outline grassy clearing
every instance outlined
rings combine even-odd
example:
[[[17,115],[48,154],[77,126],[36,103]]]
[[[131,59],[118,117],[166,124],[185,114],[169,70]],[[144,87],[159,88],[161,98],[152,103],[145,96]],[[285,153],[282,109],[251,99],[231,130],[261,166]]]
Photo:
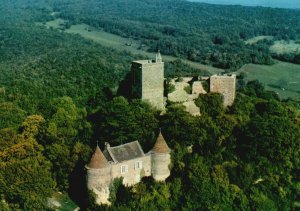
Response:
[[[282,99],[289,98],[295,98],[300,99],[300,65],[293,64],[284,62],[278,62],[274,65],[269,66],[263,65],[247,64],[242,67],[238,72],[238,73],[242,72],[246,73],[246,80],[253,80],[257,79],[265,85],[267,90],[276,91]]]
[[[288,53],[296,54],[300,53],[300,45],[299,41],[286,41],[280,40],[282,41],[276,41],[273,43],[275,44],[270,47],[270,51],[273,53],[280,54],[290,54]]]
[[[272,40],[273,38],[273,36],[258,36],[254,37],[245,41],[246,44],[251,44],[251,45],[256,43],[261,40],[266,40],[264,39],[268,40]]]
[[[139,41],[128,38],[124,38],[110,33],[104,32],[106,31],[96,29],[85,24],[79,24],[77,25],[72,25],[69,29],[65,29],[64,32],[74,34],[78,34],[87,39],[90,39],[104,46],[111,47],[120,50],[125,50],[130,52],[134,54],[139,54],[145,56],[149,58],[155,58],[155,53],[147,52],[146,46],[142,46],[140,50],[141,44]],[[206,65],[184,59],[182,61],[191,66],[200,70],[208,70],[211,74],[215,74],[220,73],[224,71],[223,69],[216,68]],[[49,28],[51,27],[58,29],[62,29],[61,26],[66,22],[62,19],[57,19],[48,22],[44,25]],[[178,58],[170,56],[164,55],[163,56],[164,61],[172,61],[178,59]]]
[[[60,29],[62,24],[66,23],[65,22],[65,20],[58,18],[52,21],[46,22],[45,26],[48,28],[52,27],[53,28]]]

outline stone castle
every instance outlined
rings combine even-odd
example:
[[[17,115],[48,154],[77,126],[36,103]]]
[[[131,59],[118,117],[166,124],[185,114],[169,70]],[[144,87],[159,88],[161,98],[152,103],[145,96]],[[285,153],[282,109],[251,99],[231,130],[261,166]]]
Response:
[[[200,115],[199,108],[194,104],[194,100],[201,94],[205,94],[207,93],[202,86],[202,82],[206,80],[210,83],[209,91],[219,93],[223,95],[224,99],[224,106],[231,106],[233,103],[235,98],[236,80],[236,75],[214,75],[210,77],[201,77],[200,80],[194,80],[190,77],[186,77],[183,82],[175,82],[175,80],[172,82],[177,92],[173,93],[168,93],[167,99],[173,102],[182,103],[186,107],[187,111],[194,115]],[[161,54],[158,52],[155,60],[145,60],[133,61],[131,66],[132,76],[133,76],[132,81],[133,81],[132,88],[133,96],[138,98],[149,102],[153,106],[159,110],[164,111],[165,109],[164,88],[164,84],[165,80],[164,75],[164,63],[162,60]],[[191,94],[185,93],[184,88],[188,85],[192,84],[191,88],[192,90]]]
[[[110,186],[115,178],[123,178],[123,184],[129,186],[139,183],[142,177],[151,176],[157,181],[164,181],[170,175],[169,164],[171,163],[170,154],[170,150],[164,138],[160,132],[152,150],[147,153],[144,153],[138,141],[136,141],[113,147],[106,143],[103,153],[98,145],[89,163],[86,167],[87,175],[87,185],[88,189],[93,191],[96,195],[96,202],[99,204],[110,204],[109,200]],[[201,77],[198,81],[191,78],[185,78],[180,82],[172,82],[177,89],[175,93],[168,94],[168,99],[173,102],[182,103],[192,115],[200,115],[199,108],[194,104],[194,100],[201,94],[207,94],[202,85],[203,81],[208,80],[210,85],[210,92],[214,92],[221,93],[224,97],[224,106],[230,106],[234,102],[235,96],[235,89],[236,79],[235,75],[214,75],[210,77]],[[136,97],[149,102],[153,106],[159,110],[165,111],[164,84],[164,65],[160,53],[158,53],[155,60],[145,60],[133,61],[131,68],[133,77],[132,94]],[[188,93],[183,90],[187,86],[191,86],[192,93]]]
[[[112,147],[107,143],[104,152],[97,146],[95,151],[88,165],[86,165],[87,177],[87,185],[88,189],[93,191],[96,195],[96,203],[101,204],[110,204],[109,197],[110,192],[109,188],[115,178],[123,178],[123,185],[130,186],[139,183],[142,177],[151,176],[157,181],[164,181],[170,174],[169,165],[171,161],[170,156],[170,150],[164,138],[160,132],[152,150],[145,154],[142,149],[138,141],[136,141],[118,146]]]
[[[132,83],[133,96],[149,102],[152,105],[159,110],[164,110],[165,106],[164,105],[164,63],[161,56],[159,52],[158,53],[155,60],[141,60],[132,62],[131,70],[133,75],[133,85]]]

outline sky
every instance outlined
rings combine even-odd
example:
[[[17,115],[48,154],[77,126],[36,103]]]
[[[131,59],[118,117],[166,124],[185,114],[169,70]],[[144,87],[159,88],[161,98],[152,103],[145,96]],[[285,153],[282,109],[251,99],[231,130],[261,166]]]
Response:
[[[264,6],[269,7],[288,8],[300,8],[300,0],[189,0],[192,1],[203,2],[207,3],[218,4],[236,4],[248,6]]]

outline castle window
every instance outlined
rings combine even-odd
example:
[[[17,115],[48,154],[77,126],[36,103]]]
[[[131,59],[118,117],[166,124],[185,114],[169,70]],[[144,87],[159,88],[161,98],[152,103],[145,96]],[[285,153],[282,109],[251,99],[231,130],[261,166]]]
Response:
[[[124,174],[128,172],[128,166],[126,165],[122,165],[121,168],[121,174]]]
[[[137,169],[141,169],[142,167],[142,161],[136,161],[135,163],[135,167],[136,171]]]

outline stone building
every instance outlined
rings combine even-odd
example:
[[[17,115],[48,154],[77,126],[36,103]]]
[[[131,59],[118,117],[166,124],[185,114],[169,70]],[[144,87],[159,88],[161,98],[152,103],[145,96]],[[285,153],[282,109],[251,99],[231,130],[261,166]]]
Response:
[[[222,94],[224,97],[224,105],[227,106],[231,106],[233,103],[235,99],[236,91],[236,75],[214,75],[210,77],[210,92],[214,92]]]
[[[136,141],[114,147],[110,147],[107,143],[104,152],[97,146],[95,151],[88,165],[86,165],[87,175],[87,185],[88,189],[93,191],[96,195],[96,202],[99,204],[110,204],[109,200],[109,188],[112,182],[116,178],[123,178],[123,185],[131,186],[140,182],[141,178],[147,176],[152,176],[157,181],[164,181],[170,174],[169,165],[171,161],[170,156],[170,150],[164,138],[160,132],[153,148],[151,151],[145,154],[142,149],[138,141]]]
[[[209,91],[222,94],[225,97],[223,102],[224,106],[231,106],[235,100],[236,84],[236,75],[213,75],[210,77],[200,77],[196,78],[190,77],[184,77],[179,81],[172,79],[169,83],[174,86],[175,90],[171,93],[168,93],[168,101],[176,103],[180,103],[185,106],[187,112],[194,116],[200,116],[201,114],[199,107],[197,107],[194,101],[198,98],[200,94],[207,94],[207,92],[204,88],[203,84],[209,84]],[[186,88],[190,88],[187,90],[191,90],[191,94],[186,91]]]
[[[194,100],[198,98],[199,94],[204,94],[208,93],[204,90],[202,82],[209,81],[210,87],[209,92],[214,92],[222,94],[224,97],[224,106],[230,106],[234,103],[236,88],[236,75],[214,75],[210,77],[201,77],[195,80],[193,77],[183,77],[181,81],[175,82],[174,78],[170,83],[174,85],[175,89],[172,93],[168,93],[167,99],[171,102],[182,103],[186,108],[189,113],[195,116],[199,116],[200,114],[199,108],[195,105]],[[132,96],[149,102],[153,106],[157,109],[163,111],[165,110],[164,89],[164,63],[162,60],[161,54],[158,52],[155,60],[143,60],[133,61],[131,66],[132,78]],[[184,88],[191,86],[192,93],[187,93]]]
[[[131,70],[133,74],[133,79],[132,91],[133,96],[149,102],[152,105],[159,110],[164,110],[164,63],[162,60],[161,54],[158,52],[155,60],[145,60],[133,61],[131,66]]]

